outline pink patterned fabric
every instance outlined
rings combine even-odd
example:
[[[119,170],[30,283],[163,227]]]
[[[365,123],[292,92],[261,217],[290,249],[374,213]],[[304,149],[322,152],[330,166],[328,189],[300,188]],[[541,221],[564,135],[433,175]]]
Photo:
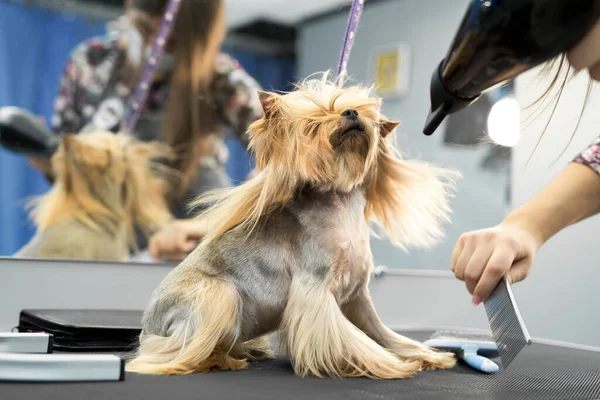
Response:
[[[78,133],[88,124],[102,104],[106,91],[110,91],[127,103],[135,82],[126,82],[121,79],[111,80],[119,63],[123,61],[125,54],[119,47],[118,40],[111,37],[91,38],[77,46],[73,51],[64,69],[64,73],[60,81],[59,92],[55,100],[54,111],[51,123],[53,130],[59,133]],[[216,71],[212,86],[215,111],[219,114],[224,128],[230,128],[244,143],[248,142],[245,136],[248,125],[262,117],[263,113],[257,94],[260,86],[242,67],[237,61],[225,54],[220,54],[217,60]],[[146,102],[142,108],[142,114],[155,116],[165,109],[168,90],[168,83],[152,85]]]
[[[600,137],[589,146],[583,151],[575,157],[573,161],[586,165],[594,170],[600,174]]]

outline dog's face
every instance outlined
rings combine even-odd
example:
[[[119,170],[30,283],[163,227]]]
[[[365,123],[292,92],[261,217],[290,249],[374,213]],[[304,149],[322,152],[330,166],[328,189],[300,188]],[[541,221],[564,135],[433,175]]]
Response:
[[[108,180],[119,186],[124,182],[126,175],[126,160],[124,150],[124,137],[118,136],[110,132],[93,132],[74,135],[64,134],[61,138],[61,143],[57,152],[53,158],[53,166],[59,180],[71,181],[71,184],[77,184],[73,180],[80,178],[85,178],[87,184],[94,186]]]
[[[398,123],[390,122],[380,115],[380,100],[370,95],[367,89],[358,87],[340,88],[332,84],[322,84],[302,88],[282,95],[271,93],[260,92],[259,96],[265,112],[265,117],[250,128],[251,144],[256,156],[258,169],[262,169],[269,164],[280,166],[290,173],[295,174],[297,179],[312,184],[325,190],[334,190],[348,191],[363,182],[369,170],[373,165],[379,142],[396,127]]]
[[[60,145],[52,160],[57,189],[75,200],[81,212],[93,215],[93,219],[98,221],[99,215],[118,223],[125,221],[138,223],[142,229],[149,231],[165,225],[171,218],[165,196],[170,187],[166,179],[171,171],[166,165],[159,171],[155,171],[153,167],[159,167],[155,161],[162,159],[168,160],[174,158],[171,149],[166,145],[156,142],[141,142],[129,136],[100,131],[82,133],[75,135],[62,134]],[[154,172],[164,172],[164,177]]]

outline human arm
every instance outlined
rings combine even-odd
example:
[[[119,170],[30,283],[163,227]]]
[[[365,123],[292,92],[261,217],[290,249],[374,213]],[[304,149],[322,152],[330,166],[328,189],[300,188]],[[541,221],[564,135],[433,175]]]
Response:
[[[258,92],[262,87],[245,71],[237,61],[225,55],[220,55],[217,65],[217,73],[215,81],[215,90],[222,119],[244,146],[247,147],[249,143],[249,138],[247,134],[248,127],[257,120],[263,117],[263,111],[258,96]],[[253,175],[254,171],[249,174],[249,178]]]
[[[507,216],[502,223],[495,227],[467,233],[461,236],[453,252],[451,268],[457,278],[465,282],[468,290],[473,296],[473,303],[478,304],[489,296],[505,274],[513,284],[527,278],[537,251],[544,243],[561,230],[600,212],[600,178],[598,174],[600,162],[600,150],[593,145],[580,155],[550,182],[527,202]]]
[[[215,90],[221,115],[224,122],[228,125],[243,144],[247,146],[249,139],[247,135],[247,129],[253,122],[263,117],[263,111],[258,96],[258,92],[261,88],[257,81],[248,74],[237,61],[228,56],[221,54],[217,63],[217,72],[215,80]]]
[[[181,261],[196,247],[200,239],[205,236],[207,232],[205,224],[194,219],[188,220],[174,220],[165,228],[151,236],[149,242],[148,249],[151,254],[156,260],[171,261]]]

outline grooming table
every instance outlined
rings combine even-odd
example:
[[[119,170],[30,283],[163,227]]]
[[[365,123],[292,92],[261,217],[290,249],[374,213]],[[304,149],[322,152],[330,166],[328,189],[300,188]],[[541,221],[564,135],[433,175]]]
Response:
[[[392,381],[376,381],[362,378],[342,379],[299,378],[294,375],[288,360],[283,358],[251,363],[248,370],[183,376],[147,376],[127,374],[124,382],[82,383],[0,383],[0,400],[17,400],[73,399],[82,400],[107,399],[111,400],[226,399],[333,399],[354,400],[419,399],[528,399],[600,399],[600,349],[537,341],[534,337],[534,344],[523,349],[507,370],[488,376],[460,363],[452,370],[421,372],[411,379]],[[40,308],[69,309],[144,309],[152,291],[173,266],[157,265],[52,261],[0,258],[0,330],[9,330],[16,325],[20,310]],[[457,324],[466,329],[489,329],[483,307],[473,308],[463,284],[446,272],[402,270],[374,279],[370,288],[375,305],[383,321],[403,334],[421,341],[427,340],[435,328],[451,328]],[[414,302],[423,293],[436,293],[428,301]],[[411,307],[398,307],[409,302]]]
[[[362,378],[340,379],[318,378],[299,378],[294,375],[288,360],[284,358],[250,363],[248,370],[179,376],[147,376],[127,373],[124,382],[104,383],[34,384],[0,383],[0,391],[3,399],[18,400],[42,399],[87,400],[105,399],[118,400],[162,400],[171,398],[202,399],[254,399],[259,400],[278,399],[338,399],[342,400],[431,399],[457,400],[474,399],[531,399],[600,399],[600,352],[539,343],[533,343],[517,357],[506,371],[501,370],[496,374],[488,375],[475,371],[460,362],[453,370],[421,372],[411,379],[391,381],[379,381]],[[402,333],[415,339],[426,340],[432,332],[414,331]]]

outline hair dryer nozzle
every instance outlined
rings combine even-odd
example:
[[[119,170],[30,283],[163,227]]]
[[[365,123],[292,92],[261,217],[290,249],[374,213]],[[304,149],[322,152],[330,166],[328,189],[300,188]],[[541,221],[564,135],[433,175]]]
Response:
[[[11,151],[37,157],[51,157],[58,147],[59,141],[59,137],[43,125],[34,114],[24,109],[16,107],[4,107],[0,109],[0,145]]]
[[[431,83],[431,109],[424,130],[425,135],[431,135],[438,127],[447,115],[458,111],[470,105],[485,92],[514,80],[517,76],[565,52],[582,39],[600,17],[600,0],[471,0],[457,32],[444,59],[434,72]]]
[[[464,99],[456,96],[449,92],[444,85],[441,78],[441,67],[445,61],[442,61],[438,67],[433,71],[430,88],[430,95],[431,107],[424,128],[423,133],[428,136],[434,133],[441,124],[447,115],[461,110],[465,108],[475,101],[478,97],[470,99]]]

